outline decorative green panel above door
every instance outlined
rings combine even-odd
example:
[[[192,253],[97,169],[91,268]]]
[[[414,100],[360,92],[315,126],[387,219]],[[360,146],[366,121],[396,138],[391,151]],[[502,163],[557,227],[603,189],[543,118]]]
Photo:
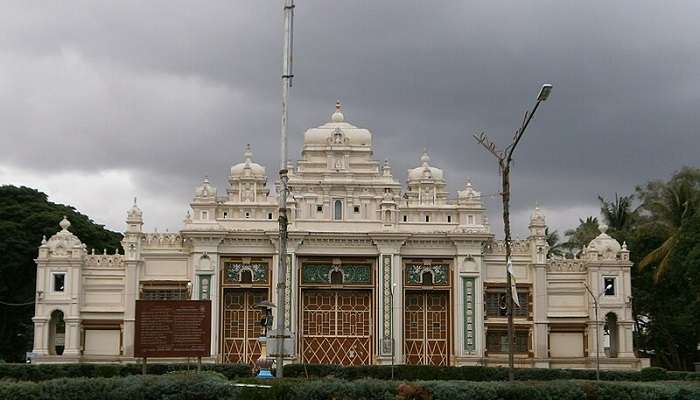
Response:
[[[305,264],[302,268],[302,284],[328,284],[359,285],[372,284],[371,273],[371,265],[357,264],[338,265],[324,264]],[[333,280],[334,275],[338,277],[336,281]]]

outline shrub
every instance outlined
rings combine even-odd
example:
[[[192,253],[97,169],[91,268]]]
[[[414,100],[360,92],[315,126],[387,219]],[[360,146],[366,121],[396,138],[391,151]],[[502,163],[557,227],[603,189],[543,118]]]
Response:
[[[58,378],[69,378],[86,377],[84,378],[126,376],[142,374],[142,364],[96,364],[86,363],[64,364],[0,364],[0,379],[8,379],[22,381],[32,381],[36,382]],[[229,379],[244,377],[250,377],[252,373],[251,368],[246,364],[202,364],[202,371],[212,371],[220,374]],[[175,371],[188,370],[192,371],[196,370],[196,365],[176,364],[147,364],[147,374],[160,375]]]
[[[473,366],[451,367],[442,367],[411,365],[395,365],[394,370],[394,379],[411,381],[420,380],[454,380],[477,381],[504,381],[508,379],[508,372],[507,368]],[[319,378],[332,377],[342,379],[353,380],[365,378],[382,379],[391,379],[391,366],[384,365],[364,366],[351,366],[304,364],[291,364],[284,366],[284,377],[311,378]],[[610,381],[647,381],[670,380],[700,380],[700,373],[686,372],[667,372],[660,368],[646,368],[640,371],[624,370],[606,370],[600,371],[601,380]],[[595,370],[585,369],[561,369],[521,368],[515,370],[515,379],[521,381],[540,381],[573,379],[580,380],[595,380]]]
[[[193,399],[210,400],[219,399],[242,400],[316,400],[327,399],[346,400],[353,399],[384,400],[397,399],[397,394],[405,399],[462,400],[541,400],[628,400],[700,399],[700,385],[689,382],[680,382],[675,384],[640,382],[597,382],[585,381],[514,382],[421,381],[410,384],[379,380],[360,380],[352,381],[333,379],[302,380],[298,379],[268,380],[262,381],[249,378],[243,381],[272,385],[269,389],[236,387],[216,373],[177,372],[159,376],[152,375],[105,378],[64,378],[38,382],[12,382],[0,384],[0,399],[45,400],[70,400]]]

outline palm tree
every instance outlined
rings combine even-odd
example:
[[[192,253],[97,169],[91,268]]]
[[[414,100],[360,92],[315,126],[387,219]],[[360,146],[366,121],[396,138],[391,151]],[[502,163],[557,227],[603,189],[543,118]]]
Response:
[[[638,268],[642,269],[654,264],[658,264],[653,279],[657,281],[670,269],[670,260],[679,239],[680,228],[685,221],[700,210],[700,169],[685,168],[675,175],[669,183],[657,182],[652,182],[647,185],[646,190],[638,188],[642,202],[642,208],[646,215],[647,222],[663,232],[666,239],[660,246],[649,253],[640,261]]]
[[[601,204],[601,214],[608,227],[617,232],[621,232],[627,229],[631,223],[635,213],[632,210],[632,203],[633,195],[623,196],[619,196],[615,193],[615,201],[608,201],[601,196],[597,196]]]
[[[558,231],[554,230],[550,231],[548,226],[545,229],[545,239],[549,247],[547,255],[547,259],[551,256],[563,256],[568,252],[566,248],[566,243],[560,242],[560,237]]]
[[[565,245],[574,256],[578,257],[589,242],[599,235],[598,222],[597,217],[588,216],[585,220],[579,219],[580,225],[575,229],[570,229],[565,231],[565,235],[568,239]]]

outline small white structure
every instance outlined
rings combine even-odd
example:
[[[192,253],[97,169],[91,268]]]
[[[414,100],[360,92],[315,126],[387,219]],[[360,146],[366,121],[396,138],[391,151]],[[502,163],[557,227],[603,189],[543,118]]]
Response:
[[[260,309],[254,306],[262,300],[286,303],[286,322],[295,343],[289,362],[373,364],[397,363],[447,365],[507,365],[504,242],[493,239],[480,194],[469,181],[454,200],[449,199],[444,174],[423,151],[417,167],[409,170],[405,188],[394,178],[388,160],[382,164],[372,159],[372,133],[347,122],[338,102],[329,122],[305,132],[301,160],[289,167],[290,213],[287,277],[277,277],[277,199],[268,192],[266,168],[256,163],[249,145],[244,148],[244,161],[231,167],[226,191],[222,194],[206,179],[197,187],[182,229],[175,233],[143,233],[143,214],[135,203],[128,212],[123,242],[124,254],[89,254],[79,239],[69,232],[69,221],[61,221],[62,230],[40,246],[37,261],[37,299],[35,321],[35,362],[95,361],[133,361],[135,299],[211,299],[213,312],[211,361],[252,363],[259,357]],[[595,366],[596,332],[594,308],[584,285],[596,293],[609,286],[600,299],[601,368],[639,368],[647,364],[633,353],[629,251],[604,232],[591,242],[580,259],[546,259],[545,216],[537,207],[530,221],[528,239],[513,241],[513,261],[521,307],[515,310],[515,349],[517,366],[591,368]],[[279,278],[287,281],[286,298],[278,300],[274,289]]]

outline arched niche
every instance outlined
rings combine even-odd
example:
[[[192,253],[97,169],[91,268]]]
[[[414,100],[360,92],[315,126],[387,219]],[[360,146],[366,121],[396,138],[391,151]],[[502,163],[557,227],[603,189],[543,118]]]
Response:
[[[619,339],[618,320],[617,315],[613,312],[606,313],[604,327],[605,343],[606,345],[604,350],[607,356],[611,358],[616,358],[618,354],[619,348]]]
[[[65,347],[65,336],[66,330],[63,311],[58,310],[54,310],[51,314],[49,325],[49,338],[48,349],[50,355],[63,355]]]

